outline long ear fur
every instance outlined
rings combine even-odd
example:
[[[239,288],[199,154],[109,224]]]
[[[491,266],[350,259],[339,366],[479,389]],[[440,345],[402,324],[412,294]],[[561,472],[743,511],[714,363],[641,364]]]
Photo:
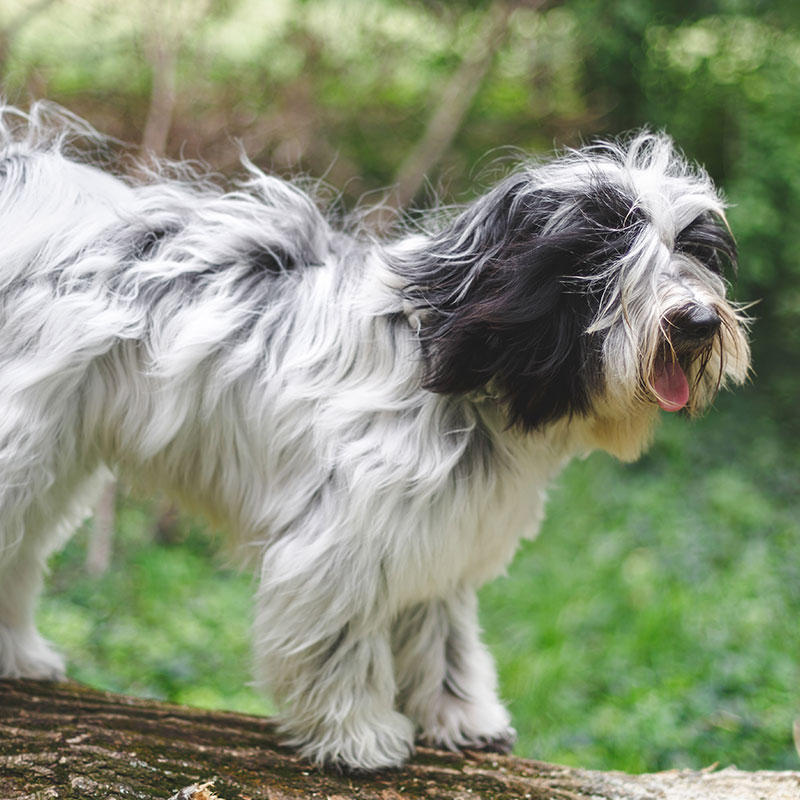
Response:
[[[584,175],[581,193],[568,186],[537,188],[535,171],[529,170],[510,176],[411,254],[404,254],[402,271],[412,279],[406,290],[422,321],[421,335],[426,359],[425,387],[436,392],[463,393],[486,388],[505,402],[510,423],[531,429],[568,415],[587,413],[600,380],[601,334],[586,334],[599,306],[610,265],[627,250],[644,220],[628,198],[606,184]]]

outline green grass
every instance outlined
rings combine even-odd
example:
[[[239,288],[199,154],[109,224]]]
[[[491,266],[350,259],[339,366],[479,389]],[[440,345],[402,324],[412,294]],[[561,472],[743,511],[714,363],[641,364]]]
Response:
[[[223,567],[214,556],[214,539],[192,525],[184,525],[184,535],[178,543],[163,546],[154,542],[153,517],[148,506],[124,498],[118,508],[112,568],[100,578],[87,577],[84,568],[87,530],[84,526],[52,563],[52,573],[39,616],[41,631],[58,644],[67,657],[70,677],[93,686],[207,708],[221,708],[256,713],[269,713],[272,705],[246,684],[251,679],[249,634],[253,578]]]
[[[652,451],[636,465],[621,465],[600,453],[570,466],[553,489],[547,520],[538,540],[524,543],[507,576],[482,590],[482,621],[500,669],[501,686],[519,732],[518,754],[594,768],[638,771],[735,763],[744,769],[800,769],[791,733],[793,719],[800,716],[800,494],[800,451],[751,392],[720,398],[719,409],[697,424],[671,417],[665,420]],[[40,615],[41,629],[67,652],[72,677],[97,686],[211,708],[269,712],[269,704],[248,687],[251,578],[217,566],[212,538],[190,525],[180,543],[155,546],[147,507],[125,500],[120,504],[114,564],[102,579],[89,579],[83,571],[86,531],[82,531],[53,562],[53,573]]]

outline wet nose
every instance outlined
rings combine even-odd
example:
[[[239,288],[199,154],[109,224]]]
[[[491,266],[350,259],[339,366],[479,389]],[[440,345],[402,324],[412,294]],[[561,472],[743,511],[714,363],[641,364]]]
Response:
[[[676,335],[685,340],[697,343],[706,342],[716,334],[721,325],[721,319],[712,307],[698,305],[692,305],[670,315],[668,320],[673,339]]]

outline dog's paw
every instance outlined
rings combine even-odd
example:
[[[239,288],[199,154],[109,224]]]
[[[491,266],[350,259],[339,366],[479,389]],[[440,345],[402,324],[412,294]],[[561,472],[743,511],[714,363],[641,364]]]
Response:
[[[50,681],[57,681],[65,679],[65,666],[62,657],[54,650],[50,644],[35,631],[22,634],[0,625],[0,678],[25,678]]]
[[[507,711],[500,703],[494,702],[482,704],[474,703],[446,694],[434,719],[428,721],[423,728],[420,741],[431,746],[451,750],[473,749],[499,753],[507,753],[511,751],[516,740],[516,731],[510,725],[510,719]]]
[[[516,730],[509,725],[497,731],[489,733],[480,733],[476,731],[453,730],[444,728],[432,730],[424,733],[419,740],[421,744],[445,750],[474,750],[502,754],[507,754],[511,752],[516,741],[517,735]]]
[[[482,736],[473,741],[459,745],[460,749],[470,749],[501,754],[507,754],[511,752],[516,741],[517,737],[516,729],[508,725],[505,729],[488,737]]]
[[[413,723],[400,713],[392,712],[379,720],[350,720],[325,730],[316,729],[313,739],[301,743],[296,736],[288,738],[287,743],[296,746],[302,756],[318,766],[329,768],[348,774],[363,774],[401,767],[414,752],[413,736],[414,730]]]

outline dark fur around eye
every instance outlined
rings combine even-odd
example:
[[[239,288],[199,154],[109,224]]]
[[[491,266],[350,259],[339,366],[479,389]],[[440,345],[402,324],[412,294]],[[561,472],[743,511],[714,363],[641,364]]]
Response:
[[[733,236],[720,218],[710,213],[703,213],[681,231],[676,239],[675,250],[696,259],[708,269],[719,275],[723,275],[728,264],[735,273],[737,264],[737,247]]]

